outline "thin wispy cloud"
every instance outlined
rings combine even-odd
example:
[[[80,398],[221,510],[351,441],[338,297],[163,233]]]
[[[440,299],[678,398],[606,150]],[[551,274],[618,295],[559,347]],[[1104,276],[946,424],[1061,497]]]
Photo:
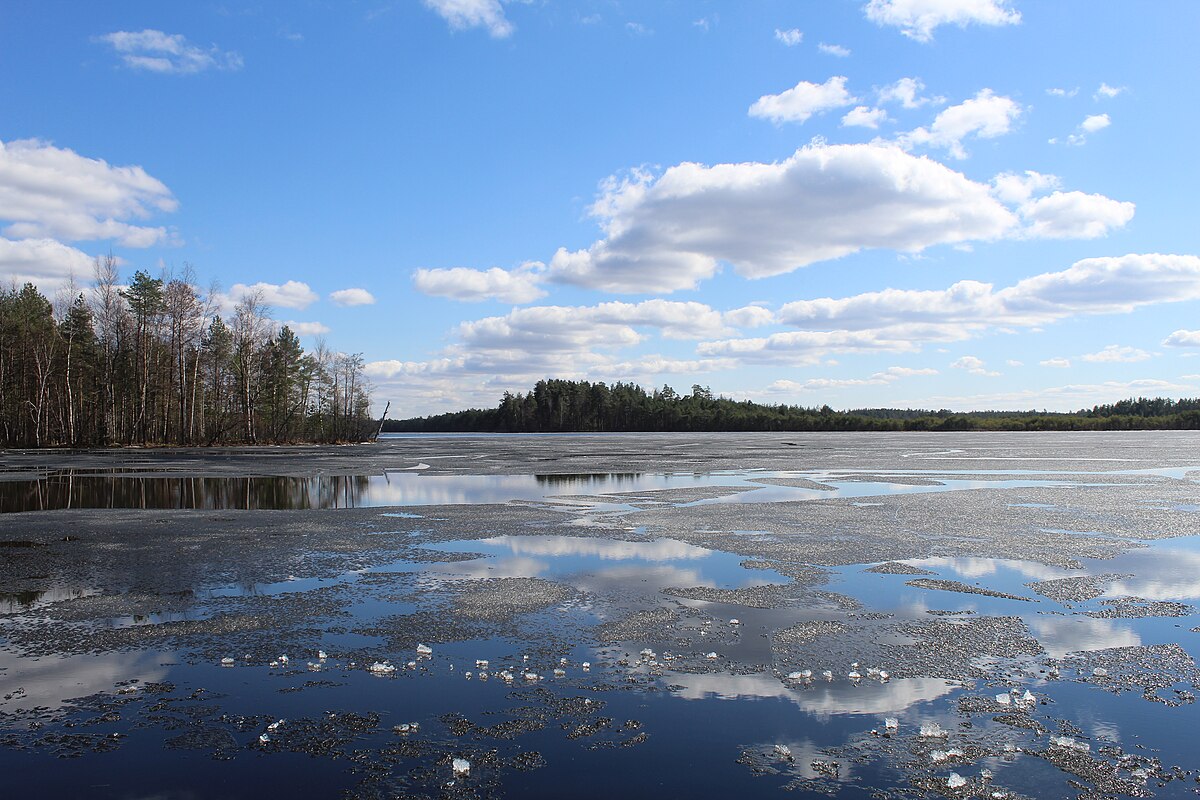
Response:
[[[484,28],[491,37],[499,39],[511,36],[515,30],[515,26],[507,19],[504,9],[499,0],[422,0],[424,5],[442,17],[448,24],[452,30],[465,30],[475,28]]]
[[[153,28],[140,31],[118,31],[96,37],[98,41],[108,44],[118,55],[125,66],[131,69],[166,74],[193,74],[211,70],[235,71],[243,68],[243,59],[237,52],[223,50],[214,44],[206,48],[192,44],[182,34],[169,34]]]

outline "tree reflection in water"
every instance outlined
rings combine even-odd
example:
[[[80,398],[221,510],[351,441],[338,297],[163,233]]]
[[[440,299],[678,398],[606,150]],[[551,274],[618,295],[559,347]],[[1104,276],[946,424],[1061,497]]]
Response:
[[[78,474],[65,469],[34,480],[0,482],[0,513],[76,508],[181,509],[301,510],[358,507],[369,490],[371,475],[296,477],[267,476],[227,477],[204,477],[117,475]]]

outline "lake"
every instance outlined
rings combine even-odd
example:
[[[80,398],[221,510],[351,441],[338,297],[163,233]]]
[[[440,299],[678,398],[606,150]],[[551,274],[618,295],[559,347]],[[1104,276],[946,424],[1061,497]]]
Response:
[[[101,798],[226,798],[271,795],[364,797],[663,797],[732,794],[837,797],[1185,797],[1200,789],[1195,693],[1200,685],[1200,435],[1184,432],[1033,434],[631,434],[528,436],[396,436],[357,446],[0,453],[0,761],[10,793]]]

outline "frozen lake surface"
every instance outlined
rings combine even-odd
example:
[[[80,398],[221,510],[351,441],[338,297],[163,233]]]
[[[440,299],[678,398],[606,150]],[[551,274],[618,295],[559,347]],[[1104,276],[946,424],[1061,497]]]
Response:
[[[1200,789],[1195,693],[1200,685],[1200,434],[1169,432],[1104,434],[674,434],[394,437],[366,447],[0,453],[0,764],[13,795],[192,798],[280,795],[368,797],[660,797],[741,794],[837,797],[1185,797]]]

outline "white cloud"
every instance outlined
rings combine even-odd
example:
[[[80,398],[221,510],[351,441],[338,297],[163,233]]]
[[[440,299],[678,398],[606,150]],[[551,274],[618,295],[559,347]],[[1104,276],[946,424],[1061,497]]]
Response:
[[[23,239],[112,240],[129,247],[147,247],[166,240],[169,232],[164,228],[133,225],[124,220],[147,218],[155,212],[173,212],[179,206],[169,189],[139,166],[114,167],[102,160],[83,157],[71,150],[56,147],[46,142],[32,139],[0,142],[0,219],[10,222],[2,231],[6,236]]]
[[[1080,125],[1081,130],[1088,133],[1093,133],[1108,127],[1111,123],[1109,115],[1106,113],[1095,115],[1088,115]]]
[[[52,239],[37,239],[11,240],[0,237],[0,290],[6,289],[10,282],[20,285],[31,281],[45,293],[52,292],[56,287],[66,284],[72,276],[85,280],[91,277],[93,270],[93,258],[81,251]]]
[[[350,306],[371,305],[376,302],[375,297],[367,290],[360,288],[348,288],[332,292],[329,296],[331,301],[340,306]]]
[[[1000,376],[999,372],[991,371],[986,368],[984,361],[974,356],[963,356],[950,364],[951,368],[964,370],[971,374],[992,377]]]
[[[1169,347],[1200,347],[1200,330],[1192,331],[1181,329],[1173,332],[1163,340],[1162,345]]]
[[[971,24],[996,26],[1018,24],[1021,20],[1021,14],[1010,8],[1007,0],[870,0],[864,8],[867,18],[876,24],[897,27],[906,36],[920,42],[932,41],[934,29],[945,24],[953,24],[964,28]]]
[[[845,114],[842,119],[842,126],[853,126],[877,129],[881,123],[888,120],[888,116],[885,110],[880,108],[872,108],[860,105]]]
[[[1197,386],[1189,384],[1178,384],[1156,379],[1140,379],[1125,382],[1109,381],[1097,384],[1070,384],[1061,386],[961,396],[930,396],[929,403],[950,408],[967,408],[979,410],[1045,409],[1055,411],[1069,411],[1138,396],[1178,397],[1195,395]]]
[[[1071,365],[1070,359],[1059,357],[1049,359],[1040,361],[1039,365],[1052,368],[1069,368]]]
[[[584,251],[559,250],[551,261],[550,274],[554,280],[613,291],[666,292],[689,288],[714,274],[720,261],[732,263],[739,274],[752,278],[782,274],[813,263],[837,258],[865,249],[886,248],[915,253],[933,245],[1000,238],[1016,226],[1016,217],[991,196],[988,188],[936,162],[886,145],[814,145],[804,147],[782,162],[703,165],[689,162],[668,168],[658,179],[639,172],[623,180],[610,179],[592,209],[608,236]]]
[[[720,312],[698,302],[678,302],[656,299],[638,303],[608,302],[592,306],[539,306],[515,309],[503,317],[491,317],[463,323],[458,327],[459,340],[471,351],[488,350],[536,352],[577,352],[594,347],[610,349],[635,345],[644,340],[637,328],[650,328],[670,339],[696,339],[729,332]]]
[[[327,326],[319,322],[302,322],[289,320],[283,323],[299,336],[313,336],[322,335],[332,330]]]
[[[412,276],[416,288],[425,294],[444,297],[467,302],[477,302],[492,299],[511,304],[526,304],[547,294],[537,285],[543,280],[545,265],[538,262],[528,262],[511,271],[495,268],[480,270],[459,267],[446,269],[417,269]]]
[[[1018,360],[1010,359],[1006,361],[1006,365],[1010,367],[1023,367],[1024,363]]]
[[[1099,351],[1081,356],[1082,361],[1098,363],[1133,363],[1147,360],[1152,358],[1152,354],[1144,350],[1127,346],[1109,345]]]
[[[992,179],[993,193],[1004,202],[1017,204],[1029,201],[1033,195],[1060,188],[1062,183],[1057,176],[1039,173],[1035,171],[1027,170],[1023,174],[1009,173],[1003,173],[996,176]]]
[[[846,89],[847,78],[843,76],[832,76],[823,84],[817,84],[806,81],[800,81],[793,87],[779,94],[762,96],[751,106],[748,113],[753,117],[767,119],[777,123],[784,122],[805,122],[814,114],[837,108],[843,108],[857,101]]]
[[[647,36],[652,34],[653,30],[641,23],[632,21],[626,23],[625,27],[630,33],[641,36]]]
[[[798,45],[803,41],[803,34],[800,30],[795,28],[784,30],[776,28],[774,32],[775,39],[786,46],[791,47]]]
[[[996,94],[990,89],[985,88],[977,93],[975,97],[955,106],[949,107],[939,113],[929,128],[921,127],[899,137],[898,142],[904,146],[929,146],[948,150],[952,158],[963,159],[967,155],[962,141],[971,136],[978,138],[995,138],[1010,132],[1013,124],[1021,115],[1022,107],[1010,98]]]
[[[120,31],[98,36],[97,39],[112,46],[126,67],[166,74],[192,74],[212,69],[232,71],[243,67],[243,58],[237,52],[223,51],[214,44],[206,49],[189,43],[184,36],[146,28],[140,32]]]
[[[265,304],[270,306],[302,310],[318,300],[319,297],[306,283],[290,280],[281,285],[260,282],[250,285],[238,283],[230,288],[228,296],[233,303],[244,297],[257,294]]]
[[[1050,88],[1046,89],[1046,94],[1055,97],[1070,98],[1076,96],[1080,89],[1076,87],[1071,89],[1055,88]]]
[[[1102,82],[1098,88],[1094,95],[1094,99],[1099,100],[1102,98],[1113,98],[1125,91],[1125,87],[1114,87]]]
[[[702,342],[697,346],[697,352],[706,356],[729,357],[747,363],[786,364],[804,366],[819,364],[826,354],[837,353],[916,352],[920,347],[900,330],[892,335],[869,331],[838,331],[788,331],[760,338],[731,339]]]
[[[890,367],[885,370],[872,374],[869,378],[848,379],[813,378],[800,382],[785,379],[776,380],[768,386],[768,393],[814,391],[820,391],[832,389],[887,385],[906,378],[920,376],[928,376],[940,374],[936,369],[920,369],[900,367]]]
[[[914,109],[935,101],[931,98],[920,95],[925,89],[925,85],[919,78],[905,77],[900,79],[895,83],[883,88],[878,91],[878,99],[880,103],[899,102],[905,109]]]
[[[1018,212],[1026,224],[1024,235],[1034,238],[1045,238],[1056,239],[1067,238],[1090,239],[1105,236],[1112,229],[1122,227],[1132,219],[1136,208],[1134,203],[1118,201],[1099,194],[1087,194],[1075,191],[1069,192],[1055,191],[1050,195],[1026,202],[1019,207]]]
[[[818,44],[818,50],[822,53],[836,57],[841,58],[849,57],[851,54],[851,50],[843,46],[836,44],[828,44],[823,42]]]
[[[1104,129],[1110,126],[1111,122],[1110,115],[1106,114],[1089,115],[1080,123],[1075,132],[1069,135],[1065,141],[1068,145],[1079,146],[1086,144],[1088,135]],[[1059,140],[1051,139],[1050,144],[1056,144]]]
[[[861,334],[854,342],[864,350],[864,340],[883,348],[900,349],[903,343],[915,347],[921,342],[965,340],[989,328],[1031,328],[1076,315],[1126,313],[1143,306],[1200,299],[1200,257],[1151,254],[1080,260],[1064,271],[1036,275],[997,291],[993,285],[965,279],[944,290],[883,290],[837,299],[829,298],[795,301],[783,305],[776,314],[779,322],[808,332]],[[759,340],[743,340],[752,344],[724,344],[718,351],[733,353],[740,347],[756,351],[764,349]],[[805,340],[810,347],[824,344],[818,340]],[[1184,331],[1176,340],[1187,341]]]
[[[760,327],[776,322],[774,313],[768,309],[760,306],[751,305],[722,313],[723,318],[726,323],[739,328],[747,328]]]
[[[486,28],[491,38],[505,38],[511,35],[515,28],[505,15],[504,10],[499,0],[423,0],[424,4],[443,18],[453,30],[462,30],[479,27]]]

